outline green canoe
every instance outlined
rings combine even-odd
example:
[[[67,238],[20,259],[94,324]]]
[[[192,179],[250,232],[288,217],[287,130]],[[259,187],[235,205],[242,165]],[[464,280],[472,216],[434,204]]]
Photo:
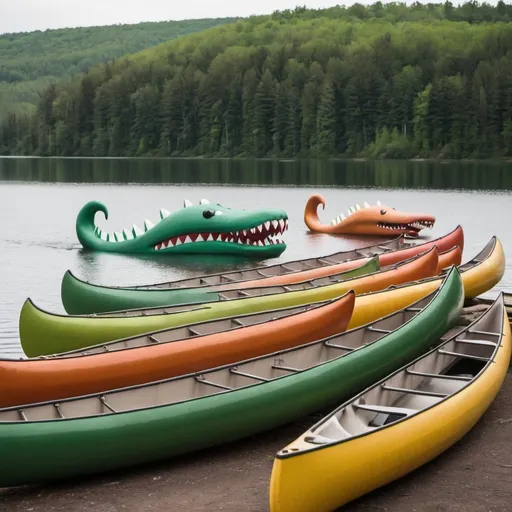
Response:
[[[61,294],[62,302],[67,313],[80,315],[118,311],[126,309],[145,308],[167,305],[193,304],[197,303],[216,302],[220,300],[220,290],[210,290],[212,286],[178,289],[137,289],[108,287],[91,284],[78,279],[68,270],[63,277],[61,288]],[[372,259],[356,268],[328,276],[321,282],[326,283],[335,283],[375,272],[381,269],[377,254]]]
[[[440,342],[440,337],[457,322],[463,306],[464,290],[459,271],[453,266],[437,290],[411,306],[363,327],[299,347],[227,366],[154,383],[59,401],[0,409],[0,445],[2,449],[2,462],[0,466],[0,487],[43,482],[104,471],[175,456],[238,439],[285,424],[307,414],[342,401],[367,387],[425,352],[433,345]]]

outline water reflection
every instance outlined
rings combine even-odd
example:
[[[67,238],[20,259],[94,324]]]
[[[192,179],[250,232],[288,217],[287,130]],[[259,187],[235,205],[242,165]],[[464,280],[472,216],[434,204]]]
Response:
[[[119,158],[69,158],[0,158],[0,180],[75,183],[98,183],[227,184],[277,186],[342,187],[346,188],[359,187],[397,188],[420,189],[512,190],[512,163],[495,161],[460,162],[404,161],[302,160],[207,159]]]

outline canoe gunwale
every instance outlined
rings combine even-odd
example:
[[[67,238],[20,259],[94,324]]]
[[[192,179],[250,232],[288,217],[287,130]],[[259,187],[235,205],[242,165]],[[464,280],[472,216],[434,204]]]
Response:
[[[404,321],[396,328],[371,342],[364,344],[348,352],[341,354],[330,359],[310,366],[299,371],[280,376],[270,379],[271,383],[289,377],[293,377],[313,369],[322,367],[373,346],[384,339],[389,337],[412,322],[421,315],[425,315],[450,281],[450,277],[455,273],[461,277],[457,267],[453,266],[443,279],[440,286],[420,299],[394,312],[363,325],[349,330],[294,347],[289,348],[250,358],[234,363],[227,364],[197,372],[190,373],[156,381],[88,394],[84,395],[15,406],[0,408],[0,412],[16,411],[20,412],[24,409],[48,405],[53,405],[67,402],[78,401],[94,398],[100,399],[111,394],[155,386],[164,383],[207,375],[211,373],[233,368],[259,360],[274,358],[278,355],[296,351],[315,345],[325,343],[334,338],[338,338],[355,331],[360,331],[394,316],[398,316],[405,310],[413,308],[419,303],[427,302],[424,307],[408,320]],[[34,423],[43,424],[80,420],[91,420],[103,417],[108,417],[134,413],[147,410],[153,410],[185,403],[190,403],[209,398],[265,384],[269,381],[262,381],[231,389],[222,389],[213,395],[186,398],[178,401],[126,410],[118,411],[112,411],[108,413],[77,417],[67,417],[31,420],[0,421],[0,425],[25,425]]]
[[[64,352],[59,352],[57,357],[53,355],[38,356],[21,360],[27,362],[46,360],[72,359],[74,357],[64,357],[68,355],[81,358],[98,355],[97,353],[87,354],[78,354],[89,350],[100,348],[127,341],[152,335],[156,335],[165,332],[209,324],[220,323],[235,319],[240,319],[255,316],[269,316],[277,312],[297,309],[298,311],[276,318],[269,318],[253,324],[241,325],[209,333],[200,334],[191,338],[195,340],[207,336],[220,334],[228,332],[237,331],[245,327],[250,327],[260,325],[264,323],[273,322],[286,318],[292,318],[298,315],[318,309],[346,299],[350,295],[355,294],[354,290],[349,290],[344,294],[333,299],[324,300],[300,305],[283,307],[261,312],[249,312],[227,317],[222,317],[211,320],[203,320],[199,322],[193,322],[170,328],[165,328],[97,344],[88,346],[81,349],[77,349]],[[179,338],[181,339],[172,340],[165,342],[159,342],[152,345],[144,345],[129,347],[118,348],[110,353],[122,352],[152,346],[160,346],[169,343],[179,342],[188,340],[190,338]],[[0,361],[19,361],[7,358],[0,358]]]
[[[499,338],[493,351],[486,363],[475,376],[462,387],[436,402],[388,424],[383,425],[371,430],[345,438],[320,444],[313,444],[310,448],[284,452],[285,448],[276,453],[275,458],[283,460],[292,458],[340,445],[352,441],[360,439],[372,434],[377,433],[401,424],[411,418],[421,415],[446,402],[476,383],[494,362],[499,349],[503,347],[503,319],[499,333],[493,333]],[[500,292],[499,296],[494,300],[487,310],[472,322],[443,342],[404,366],[398,369],[346,401],[321,419],[296,439],[304,437],[307,433],[312,432],[324,424],[346,407],[353,404],[371,390],[392,379],[396,375],[407,370],[420,361],[434,353],[463,334],[469,332],[474,325],[482,321],[486,315],[490,314],[493,308],[501,306],[503,318],[505,305],[504,298],[504,292]]]

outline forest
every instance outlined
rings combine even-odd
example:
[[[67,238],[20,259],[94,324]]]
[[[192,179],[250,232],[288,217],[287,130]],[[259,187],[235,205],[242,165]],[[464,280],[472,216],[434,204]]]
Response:
[[[229,23],[237,19],[231,18],[154,22],[96,27],[76,28],[4,34],[0,34],[0,116],[14,104],[17,112],[29,112],[39,99],[38,93],[59,77],[88,71],[94,65],[151,47],[174,38],[206,29],[216,25]]]
[[[500,0],[496,6],[472,1],[455,7],[450,1],[440,4],[401,3],[342,6],[319,10],[300,8],[247,18],[168,41],[135,54],[97,65],[63,83],[52,83],[43,91],[34,115],[10,113],[0,127],[0,153],[16,155],[69,156],[154,156],[444,158],[499,158],[512,156],[512,6]]]

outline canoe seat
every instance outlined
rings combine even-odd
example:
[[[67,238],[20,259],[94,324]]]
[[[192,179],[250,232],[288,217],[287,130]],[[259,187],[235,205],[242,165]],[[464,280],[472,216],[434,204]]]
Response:
[[[409,415],[419,412],[417,409],[388,406],[375,405],[367,404],[359,404],[354,403],[353,406],[359,409],[365,410],[378,413],[390,414]]]
[[[333,416],[318,430],[319,434],[313,434],[313,437],[322,439],[324,443],[327,442],[331,442],[334,440],[338,440],[345,439],[351,437],[350,433],[342,427],[336,416]]]

